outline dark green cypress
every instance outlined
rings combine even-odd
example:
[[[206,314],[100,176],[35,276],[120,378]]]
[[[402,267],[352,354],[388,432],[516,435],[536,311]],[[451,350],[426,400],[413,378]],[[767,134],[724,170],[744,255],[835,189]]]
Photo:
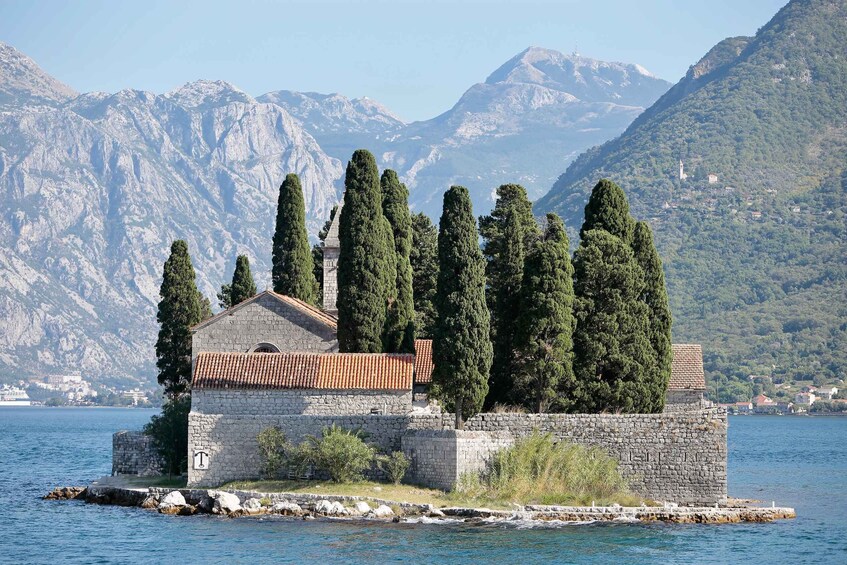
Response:
[[[656,363],[656,371],[652,383],[652,412],[663,412],[667,387],[671,374],[672,352],[672,342],[671,333],[672,319],[665,282],[661,259],[655,246],[651,229],[646,222],[638,222],[635,228],[632,246],[635,257],[644,275],[645,285],[642,298],[649,309],[650,323],[648,329],[648,336],[655,355]]]
[[[513,387],[516,369],[515,334],[515,321],[519,313],[519,303],[525,256],[532,244],[539,235],[538,226],[532,214],[532,206],[523,187],[515,184],[505,184],[497,189],[497,201],[490,215],[480,218],[480,232],[484,240],[483,254],[486,259],[487,291],[487,301],[491,314],[491,338],[494,345],[494,356],[489,383],[490,387],[486,403],[487,407],[511,401],[509,394]]]
[[[324,255],[324,243],[338,210],[338,206],[336,204],[331,210],[329,218],[320,230],[318,234],[319,243],[313,245],[312,249],[313,271],[316,280],[318,291],[318,304],[322,304],[323,290],[323,279],[324,269],[323,265]]]
[[[375,353],[383,351],[382,337],[384,332],[388,305],[396,294],[395,286],[396,272],[393,237],[391,227],[382,212],[382,199],[379,176],[375,159],[371,153],[365,150],[356,150],[346,168],[344,204],[339,217],[340,252],[338,270],[338,339],[340,352],[358,352]]]
[[[188,251],[187,243],[182,240],[177,240],[172,243],[169,257],[164,265],[160,295],[161,299],[158,305],[157,320],[160,325],[156,346],[158,381],[171,398],[176,398],[189,390],[191,379],[191,359],[192,341],[190,328],[201,321],[202,316],[200,295],[195,283],[195,274]]]
[[[516,324],[516,342],[519,366],[516,377],[514,401],[536,412],[547,412],[552,409],[567,411],[571,408],[576,384],[573,369],[573,335],[575,324],[573,313],[574,294],[568,237],[562,221],[556,214],[548,213],[546,229],[541,239],[535,243],[526,258],[520,299],[521,309]]]
[[[384,339],[384,349],[388,352],[415,353],[414,305],[412,281],[413,277],[410,256],[412,241],[411,220],[408,202],[408,191],[405,185],[401,183],[395,171],[388,169],[383,172],[381,179],[382,203],[383,213],[392,228],[396,266],[396,299],[391,303],[389,308]]]
[[[437,229],[427,215],[423,213],[416,213],[411,216],[412,234],[412,245],[410,253],[410,259],[413,275],[413,292],[415,316],[415,330],[417,338],[432,339],[436,315],[434,301],[436,291],[438,274],[438,266]]]
[[[647,334],[649,322],[649,309],[641,299],[644,289],[644,276],[630,247],[619,238],[603,230],[598,229],[585,232],[573,259],[575,302],[574,310],[577,323],[574,339],[574,369],[578,383],[570,409],[574,411],[597,412],[604,411],[632,413],[650,412],[653,408],[650,382],[655,373],[655,359]]]
[[[245,255],[239,255],[236,260],[236,264],[230,289],[230,295],[231,305],[234,306],[256,295],[257,291],[255,283],[252,276],[248,257]]]
[[[273,291],[313,304],[317,304],[317,285],[313,272],[313,263],[305,223],[305,205],[299,177],[293,173],[287,175],[279,190],[275,232],[273,238],[272,270]]]
[[[436,299],[437,318],[433,342],[433,354],[432,395],[441,400],[446,409],[454,411],[456,429],[462,429],[464,420],[480,411],[488,389],[488,376],[492,359],[492,347],[489,334],[489,314],[485,299],[485,264],[478,242],[478,234],[468,191],[465,187],[453,186],[445,194],[438,239],[439,272]]]
[[[584,220],[580,233],[580,238],[584,237],[585,233],[591,230],[602,229],[622,239],[627,244],[631,244],[635,223],[631,216],[627,198],[623,190],[615,183],[607,179],[601,179],[593,189],[588,202],[585,207]]]

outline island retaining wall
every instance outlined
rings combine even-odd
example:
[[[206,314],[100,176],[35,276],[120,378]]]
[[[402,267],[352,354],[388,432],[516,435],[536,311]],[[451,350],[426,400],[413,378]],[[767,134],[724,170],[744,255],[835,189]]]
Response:
[[[152,438],[140,431],[128,431],[124,430],[113,434],[112,467],[112,475],[134,475],[146,477],[160,475],[164,467],[164,462],[152,443]]]
[[[334,424],[349,429],[361,429],[367,436],[366,440],[384,451],[404,450],[410,455],[414,466],[406,477],[409,482],[449,489],[464,472],[479,470],[493,452],[514,439],[531,434],[535,430],[553,435],[556,440],[600,447],[619,462],[619,468],[634,492],[648,498],[688,504],[713,504],[726,501],[727,492],[727,423],[725,410],[713,409],[663,414],[481,414],[466,421],[465,431],[490,434],[462,437],[451,430],[453,418],[450,414],[434,415],[285,416],[262,413],[249,414],[239,408],[237,413],[221,414],[190,413],[189,418],[189,486],[216,486],[228,481],[255,478],[260,475],[261,464],[256,437],[261,430],[270,426],[280,426],[290,441],[300,442],[308,435],[318,436],[323,428]]]

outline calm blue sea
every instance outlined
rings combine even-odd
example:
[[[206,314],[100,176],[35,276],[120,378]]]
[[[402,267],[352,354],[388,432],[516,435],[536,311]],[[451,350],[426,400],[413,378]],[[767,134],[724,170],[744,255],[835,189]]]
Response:
[[[74,502],[44,502],[38,498],[56,486],[79,485],[110,472],[111,433],[118,429],[139,429],[153,411],[123,409],[0,408],[0,563],[203,563],[220,562],[251,563],[309,562],[369,563],[380,562],[441,563],[722,563],[847,563],[847,418],[735,417],[730,419],[729,445],[729,494],[771,500],[797,508],[799,519],[769,524],[705,526],[663,525],[575,525],[552,528],[522,529],[505,525],[464,525],[384,524],[273,519],[223,519],[205,516],[175,517],[129,508],[91,506]]]

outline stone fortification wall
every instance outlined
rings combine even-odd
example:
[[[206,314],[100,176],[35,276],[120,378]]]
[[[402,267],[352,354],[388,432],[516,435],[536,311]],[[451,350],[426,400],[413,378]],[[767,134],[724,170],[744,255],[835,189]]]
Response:
[[[446,430],[410,430],[403,435],[401,441],[402,451],[410,459],[410,466],[407,477],[412,477],[415,482],[434,488],[451,490],[465,473],[484,471],[492,455],[498,450],[513,444],[513,436],[507,432],[484,432],[448,429]]]
[[[487,440],[482,436],[452,436],[419,434],[418,430],[440,431],[451,429],[452,415],[285,416],[262,413],[229,412],[225,414],[203,414],[192,412],[189,418],[189,462],[196,451],[204,451],[209,456],[208,469],[195,469],[189,464],[189,485],[215,486],[227,481],[257,477],[261,466],[255,437],[265,427],[276,425],[283,429],[291,441],[300,442],[307,434],[318,435],[323,428],[333,424],[349,429],[360,428],[368,435],[367,440],[385,451],[407,449],[416,465],[407,478],[411,481],[445,488],[468,470],[476,470],[490,455],[491,450],[507,444],[510,438],[526,436],[535,430],[552,433],[556,439],[601,447],[619,462],[621,472],[629,481],[633,491],[649,498],[689,504],[712,504],[725,501],[727,493],[726,443],[727,423],[725,411],[715,409],[651,415],[482,414],[467,421],[466,432],[483,432],[496,434]]]
[[[200,414],[257,415],[267,414],[280,415],[327,415],[350,414],[408,414],[412,409],[412,391],[374,390],[329,390],[307,389],[263,390],[219,389],[197,389],[192,392],[192,412]]]
[[[265,295],[206,326],[200,328],[194,333],[192,341],[192,360],[201,352],[247,352],[260,343],[268,343],[274,345],[282,352],[337,352],[338,346],[335,331],[307,314],[268,295]]]
[[[666,394],[666,401],[664,409],[665,412],[676,412],[690,410],[698,410],[706,407],[706,402],[704,398],[702,390],[697,390],[686,389],[682,390],[668,390]]]
[[[402,436],[407,430],[424,428],[437,429],[442,426],[442,417],[438,415],[425,416],[391,415],[303,416],[228,414],[200,414],[192,411],[189,416],[189,459],[188,486],[216,486],[229,481],[260,477],[261,464],[256,437],[264,429],[270,426],[281,427],[289,441],[299,445],[308,435],[319,436],[324,428],[335,425],[348,429],[361,429],[367,436],[365,440],[385,452],[400,450]],[[193,454],[201,450],[208,454],[208,469],[196,469],[192,463]]]
[[[152,439],[140,431],[120,431],[113,434],[112,447],[112,475],[124,475],[155,476],[161,474],[164,464],[161,458],[152,443]]]
[[[467,421],[465,428],[470,431],[509,432],[516,437],[526,436],[535,430],[553,434],[554,438],[580,444],[600,447],[619,462],[619,470],[629,481],[631,490],[648,498],[688,504],[712,504],[725,501],[727,496],[727,420],[725,411],[716,409],[660,414],[482,414]]]

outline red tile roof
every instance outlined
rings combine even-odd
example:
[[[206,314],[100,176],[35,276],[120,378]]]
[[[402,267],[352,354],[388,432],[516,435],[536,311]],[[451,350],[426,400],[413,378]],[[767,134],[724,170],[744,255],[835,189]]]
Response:
[[[411,390],[414,366],[414,356],[407,354],[311,353],[231,353],[204,352],[198,355],[195,365],[192,386],[199,389],[352,389]]]
[[[415,375],[414,379],[416,384],[429,384],[432,380],[432,371],[434,366],[432,359],[432,339],[419,339],[415,341]]]
[[[317,321],[335,330],[337,329],[337,318],[326,312],[318,308],[298,299],[277,293],[271,290],[266,290],[248,299],[201,322],[191,327],[191,331],[195,331],[210,324],[215,322],[226,315],[232,314],[238,310],[264,296],[270,296],[308,315]]]
[[[690,344],[672,344],[672,351],[673,356],[672,365],[672,372],[668,387],[669,390],[705,389],[705,383],[702,354],[702,349],[700,345]]]

